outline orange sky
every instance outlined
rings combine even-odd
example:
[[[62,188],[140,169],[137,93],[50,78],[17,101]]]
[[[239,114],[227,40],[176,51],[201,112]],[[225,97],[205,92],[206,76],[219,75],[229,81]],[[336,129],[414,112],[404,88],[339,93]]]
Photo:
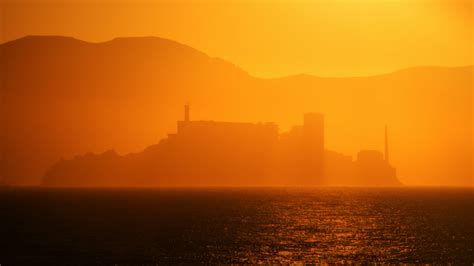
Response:
[[[418,65],[456,66],[473,64],[472,53],[473,2],[469,0],[290,0],[279,1],[259,0],[182,0],[168,1],[54,0],[3,0],[1,4],[0,41],[4,42],[27,35],[63,35],[96,42],[108,40],[118,36],[159,36],[187,44],[210,55],[223,58],[236,64],[255,76],[272,77],[302,73],[330,76],[372,75]]]
[[[464,66],[473,64],[473,17],[474,1],[464,0],[221,0],[131,1],[91,0],[0,0],[0,43],[30,35],[63,35],[94,42],[102,42],[121,36],[157,36],[174,40],[235,64],[256,77],[276,77],[304,73],[322,76],[362,76],[379,74],[416,66]],[[327,109],[318,109],[313,102],[296,103],[294,110],[280,110],[281,120],[269,119],[280,124],[284,129],[301,122],[301,106],[308,105],[307,111],[319,111],[327,114],[328,147],[354,156],[360,148],[382,149],[384,123],[390,122],[393,148],[393,162],[400,167],[402,176],[405,168],[416,169],[440,163],[433,159],[418,160],[420,141],[409,129],[418,120],[404,121],[415,116],[402,108],[376,113],[362,106],[360,112],[366,116],[356,121],[348,123],[352,119],[349,105],[342,109],[339,95],[333,95],[332,100],[321,104]],[[474,144],[464,133],[471,115],[468,120],[465,116],[452,119],[450,127],[423,120],[427,125],[415,125],[433,133],[422,140],[439,139],[449,141],[460,147],[466,143]],[[444,109],[437,108],[436,93],[430,94],[427,90],[425,95],[419,95],[431,101],[420,104],[420,117],[425,106],[437,111],[429,116],[434,121],[437,115],[448,117],[453,114],[466,114],[465,109],[474,107],[455,103]],[[429,183],[421,177],[401,180],[411,185],[428,184],[469,184],[469,180],[454,181],[447,179],[433,180]],[[226,121],[249,120],[223,112],[221,117],[203,115],[203,119],[221,119]],[[371,100],[383,106],[388,105],[394,96],[371,95]],[[148,145],[154,142],[143,138],[132,145]],[[448,154],[451,150],[435,151],[423,150],[428,154]],[[423,91],[429,81],[422,80],[415,85]],[[149,128],[149,124],[143,123],[135,127],[146,132]],[[148,131],[150,140],[156,141],[155,133]],[[462,79],[459,84],[469,84],[469,80]],[[458,119],[458,129],[452,125]],[[428,143],[421,143],[428,147],[436,148]],[[430,84],[426,89],[433,87],[438,84]],[[389,119],[404,122],[397,124]],[[454,163],[456,156],[449,156]],[[348,96],[348,103],[354,99]]]

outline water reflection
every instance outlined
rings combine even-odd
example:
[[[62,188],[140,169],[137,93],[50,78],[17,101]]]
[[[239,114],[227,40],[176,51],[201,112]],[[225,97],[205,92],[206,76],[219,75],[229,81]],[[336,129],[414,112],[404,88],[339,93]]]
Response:
[[[5,262],[22,263],[70,262],[71,258],[80,264],[93,263],[243,263],[374,262],[437,262],[470,263],[474,260],[473,250],[474,232],[473,189],[402,189],[322,188],[318,189],[187,189],[141,190],[32,190],[0,191],[0,209],[3,219],[1,233],[11,240],[1,251],[0,256]]]

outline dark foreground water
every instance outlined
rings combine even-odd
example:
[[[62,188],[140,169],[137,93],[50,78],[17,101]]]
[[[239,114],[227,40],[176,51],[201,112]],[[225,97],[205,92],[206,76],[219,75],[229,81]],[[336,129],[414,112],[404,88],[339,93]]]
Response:
[[[395,189],[355,188],[285,189],[281,188],[221,189],[18,189],[0,189],[0,264],[108,264],[121,263],[125,264],[226,263],[289,262],[417,262],[434,263],[439,262],[471,265],[474,260],[474,189],[399,188]]]

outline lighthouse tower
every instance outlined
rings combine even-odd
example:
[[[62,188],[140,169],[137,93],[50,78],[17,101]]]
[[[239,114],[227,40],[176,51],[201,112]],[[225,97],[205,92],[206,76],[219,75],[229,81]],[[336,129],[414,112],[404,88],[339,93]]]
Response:
[[[385,153],[384,151],[385,159],[386,163],[389,164],[389,155],[388,138],[388,128],[386,124],[385,126]]]
[[[184,120],[185,122],[189,122],[190,120],[190,107],[189,103],[186,103],[184,107]]]

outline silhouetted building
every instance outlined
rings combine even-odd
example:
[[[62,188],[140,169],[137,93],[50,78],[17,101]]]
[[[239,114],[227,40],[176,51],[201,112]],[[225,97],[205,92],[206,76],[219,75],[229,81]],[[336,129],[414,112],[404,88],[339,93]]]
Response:
[[[348,156],[338,152],[326,150],[324,160],[324,170],[323,168],[325,185],[357,185],[358,183],[355,177],[354,172],[354,164],[352,156]]]
[[[324,115],[317,113],[308,113],[304,115],[303,134],[304,141],[306,145],[312,153],[320,157],[322,156],[324,149]]]
[[[356,177],[358,181],[362,185],[369,185],[373,186],[384,185],[399,185],[399,182],[396,177],[396,170],[391,166],[388,163],[381,152],[373,150],[363,150],[358,153],[356,162],[355,163]]]
[[[303,164],[304,173],[308,179],[307,183],[319,184],[317,185],[323,184],[324,149],[324,118],[322,114],[312,113],[308,113],[304,115],[303,136]]]
[[[275,164],[278,140],[278,126],[273,123],[244,123],[209,121],[189,121],[189,105],[185,105],[185,121],[178,121],[176,134],[169,135],[168,146],[171,154],[176,154],[178,158],[171,164],[178,163],[175,174],[178,179],[188,178],[192,177],[203,185],[208,184],[230,185],[242,183],[251,184],[262,184],[265,179],[271,176],[271,172]]]
[[[177,122],[177,132],[169,135],[157,144],[149,147],[140,153],[121,156],[111,151],[98,155],[88,154],[69,160],[62,160],[49,169],[45,176],[45,184],[54,185],[147,185],[151,184],[158,185],[184,186],[191,185],[217,185],[221,186],[246,185],[399,185],[395,169],[388,162],[388,132],[385,130],[385,158],[380,151],[360,151],[355,162],[350,157],[333,151],[325,150],[324,127],[324,118],[322,114],[311,113],[305,114],[303,125],[294,127],[288,132],[279,134],[277,125],[273,123],[243,123],[190,120],[190,107],[187,103],[184,108],[184,119]]]
[[[355,175],[358,181],[363,185],[370,185],[374,186],[381,185],[401,185],[396,176],[396,169],[390,165],[389,159],[388,136],[388,130],[386,125],[385,127],[385,131],[384,148],[385,152],[383,155],[381,152],[373,150],[364,150],[359,152],[355,163],[356,167],[355,169],[356,171]]]
[[[302,126],[295,126],[288,132],[280,134],[279,153],[279,163],[278,172],[282,177],[282,183],[288,183],[300,185],[320,185],[324,184],[324,160],[325,156],[324,145],[324,118],[322,114],[312,113],[308,113],[304,115],[304,122]]]

